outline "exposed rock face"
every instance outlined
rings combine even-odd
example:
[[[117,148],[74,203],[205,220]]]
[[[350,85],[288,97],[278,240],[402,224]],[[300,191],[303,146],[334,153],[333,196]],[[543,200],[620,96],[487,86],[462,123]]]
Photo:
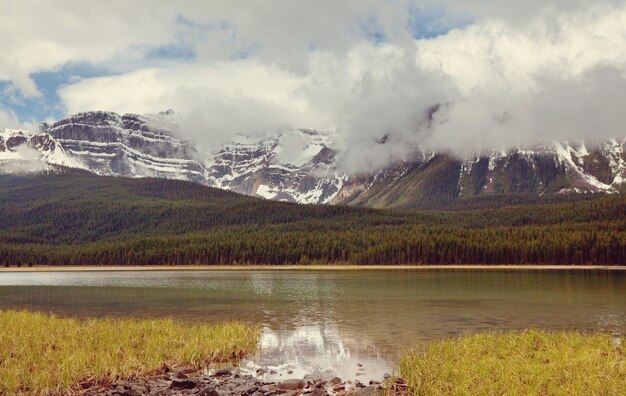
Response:
[[[44,133],[36,134],[27,131],[3,129],[0,129],[0,174],[9,173],[50,172],[62,168],[86,170],[86,167],[81,163],[77,161],[59,144],[48,134]]]
[[[345,176],[335,169],[334,151],[327,147],[323,137],[315,131],[306,130],[284,131],[272,137],[259,140],[242,138],[204,156],[200,155],[193,143],[178,136],[176,115],[171,111],[155,115],[119,114],[108,112],[88,112],[75,115],[51,124],[42,124],[39,132],[4,130],[0,131],[0,173],[31,172],[60,172],[63,168],[80,169],[104,176],[137,177],[152,177],[185,180],[226,189],[245,194],[286,201],[305,203],[327,203],[338,193]]]
[[[535,196],[550,194],[595,193],[619,193],[625,189],[626,159],[624,152],[625,139],[614,140],[588,148],[584,142],[560,143],[528,149],[518,149],[505,152],[493,151],[463,160],[444,154],[424,154],[411,161],[396,164],[371,175],[348,178],[343,187],[331,202],[363,206],[385,208],[413,208],[450,203],[458,199],[481,196],[517,194]]]
[[[199,155],[192,143],[176,136],[174,113],[164,113],[154,116],[141,116],[134,114],[120,115],[108,112],[90,112],[74,115],[50,125],[42,124],[41,132],[48,134],[88,170],[100,175],[132,177],[154,177],[187,180],[205,184],[205,170]]]
[[[177,116],[171,111],[152,115],[118,114],[110,112],[88,112],[75,115],[51,124],[43,124],[38,132],[0,129],[0,173],[88,171],[99,175],[131,177],[153,177],[185,180],[270,199],[304,203],[328,203],[387,208],[413,208],[450,203],[462,198],[495,195],[520,194],[535,195],[585,193],[619,193],[626,188],[626,168],[625,139],[614,139],[594,146],[579,142],[563,142],[545,146],[507,151],[493,151],[462,159],[446,154],[416,151],[413,157],[372,173],[348,175],[337,166],[336,153],[327,137],[313,130],[287,130],[262,139],[240,137],[210,153],[200,154],[192,142],[180,137]],[[378,144],[387,144],[383,138]]]
[[[335,164],[335,152],[328,147],[323,137],[318,132],[307,130],[284,131],[271,138],[258,141],[242,138],[237,142],[228,144],[219,149],[207,163],[210,184],[222,188],[250,195],[257,195],[265,198],[285,201],[305,203],[329,203],[342,187],[346,176],[337,170]]]

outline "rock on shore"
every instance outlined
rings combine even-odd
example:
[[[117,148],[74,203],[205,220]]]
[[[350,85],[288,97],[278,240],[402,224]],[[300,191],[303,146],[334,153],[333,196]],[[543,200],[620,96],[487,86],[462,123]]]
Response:
[[[381,387],[379,383],[372,382],[366,385],[356,381],[344,381],[339,378],[334,378],[329,381],[308,376],[302,379],[287,379],[280,381],[269,381],[242,373],[237,368],[229,368],[218,370],[211,374],[197,371],[192,368],[180,368],[175,370],[166,369],[164,373],[144,378],[126,381],[117,381],[107,386],[87,383],[81,385],[82,390],[80,394],[87,396],[130,396],[153,395],[177,396],[181,395],[226,396],[236,395],[247,396],[295,396],[299,395],[322,396],[374,396],[380,393]]]

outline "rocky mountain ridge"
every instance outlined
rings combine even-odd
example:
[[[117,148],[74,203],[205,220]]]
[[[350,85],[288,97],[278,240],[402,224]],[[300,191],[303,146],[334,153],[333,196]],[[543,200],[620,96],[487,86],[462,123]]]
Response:
[[[488,151],[462,160],[445,153],[416,152],[413,157],[369,174],[348,174],[339,167],[331,141],[323,134],[307,129],[281,131],[272,136],[256,139],[240,136],[209,154],[201,154],[192,141],[179,137],[177,115],[171,111],[151,115],[119,114],[108,112],[89,112],[77,114],[51,124],[42,124],[39,131],[0,129],[0,173],[61,172],[80,170],[108,176],[133,177],[152,177],[185,180],[246,194],[282,201],[322,204],[328,203],[387,208],[413,208],[444,205],[464,198],[494,195],[521,194],[532,195],[590,193],[619,193],[624,189],[626,174],[625,138],[615,139],[591,146],[583,142],[558,142],[551,145],[505,151]]]
[[[314,130],[295,130],[283,131],[271,137],[260,139],[241,137],[205,156],[200,154],[193,143],[178,136],[176,115],[171,111],[152,115],[120,114],[109,112],[92,112],[80,113],[51,124],[43,123],[38,131],[0,129],[0,173],[63,172],[69,169],[78,169],[104,176],[135,177],[150,177],[186,180],[206,185],[271,199],[304,203],[328,203],[340,189],[345,176],[336,169],[333,150],[328,147],[325,138]]]

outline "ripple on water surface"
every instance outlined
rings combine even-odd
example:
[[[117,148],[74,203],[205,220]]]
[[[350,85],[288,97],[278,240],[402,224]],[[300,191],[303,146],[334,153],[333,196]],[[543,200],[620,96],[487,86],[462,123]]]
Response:
[[[576,329],[624,334],[626,327],[626,277],[620,272],[588,271],[191,271],[157,272],[64,272],[0,273],[0,308],[26,308],[78,316],[133,316],[138,317],[171,316],[186,320],[216,321],[241,320],[263,324],[262,350],[247,365],[251,368],[266,368],[277,377],[289,375],[298,376],[313,372],[334,373],[347,378],[380,379],[385,372],[391,372],[401,352],[407,348],[431,340],[470,332],[538,327],[552,329]]]

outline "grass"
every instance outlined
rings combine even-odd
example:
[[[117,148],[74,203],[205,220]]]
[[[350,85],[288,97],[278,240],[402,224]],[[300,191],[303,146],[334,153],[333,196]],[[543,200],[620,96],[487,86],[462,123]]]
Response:
[[[168,319],[150,320],[115,319],[74,319],[23,311],[0,311],[0,394],[69,394],[76,390],[82,380],[105,383],[121,378],[128,379],[157,372],[165,364],[171,367],[192,365],[200,368],[212,362],[224,362],[241,358],[257,349],[261,328],[240,323],[228,323],[219,325],[187,324]]]
[[[409,386],[409,393],[418,395],[626,395],[626,359],[624,347],[608,335],[598,334],[587,335],[577,332],[552,332],[532,330],[517,333],[480,334],[432,343],[423,351],[414,350],[404,354],[399,366],[399,373]]]

